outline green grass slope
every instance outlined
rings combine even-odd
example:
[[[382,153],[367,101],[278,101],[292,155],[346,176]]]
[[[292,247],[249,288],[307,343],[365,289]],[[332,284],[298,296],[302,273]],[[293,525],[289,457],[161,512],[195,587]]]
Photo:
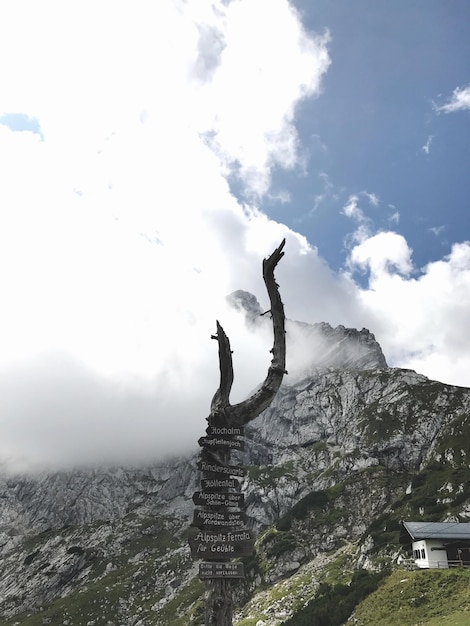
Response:
[[[470,570],[450,569],[448,570],[421,570],[412,572],[400,570],[394,572],[384,580],[377,590],[365,598],[357,607],[347,624],[357,626],[437,626],[468,626],[470,622]]]

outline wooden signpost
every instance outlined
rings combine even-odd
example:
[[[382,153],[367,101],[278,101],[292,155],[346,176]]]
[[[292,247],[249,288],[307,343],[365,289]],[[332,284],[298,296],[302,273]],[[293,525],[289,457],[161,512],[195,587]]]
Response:
[[[217,321],[217,334],[212,337],[218,341],[220,384],[212,400],[206,435],[197,440],[202,449],[197,466],[201,473],[200,489],[193,494],[193,501],[196,506],[187,539],[194,559],[204,559],[199,565],[199,577],[206,583],[205,626],[232,626],[232,581],[244,577],[243,563],[229,560],[253,554],[255,537],[247,525],[249,521],[244,511],[245,502],[239,479],[247,475],[246,467],[231,464],[231,453],[244,451],[244,425],[253,419],[269,406],[281,383],[285,373],[285,319],[283,306],[273,271],[284,254],[285,240],[263,263],[263,277],[268,293],[271,305],[270,311],[273,324],[274,342],[271,352],[273,356],[266,378],[259,390],[246,400],[236,405],[230,405],[229,396],[233,382],[233,369],[230,342],[221,325]]]

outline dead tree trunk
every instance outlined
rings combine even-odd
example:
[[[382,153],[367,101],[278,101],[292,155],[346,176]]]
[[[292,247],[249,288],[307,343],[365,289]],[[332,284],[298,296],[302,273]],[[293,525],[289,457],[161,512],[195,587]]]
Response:
[[[285,313],[273,272],[284,254],[283,250],[285,243],[285,239],[268,258],[263,260],[263,277],[270,300],[274,337],[272,352],[273,357],[266,377],[259,390],[243,402],[233,405],[228,401],[234,378],[232,356],[229,340],[222,327],[217,320],[217,333],[213,338],[218,340],[220,383],[211,403],[211,411],[208,418],[209,426],[241,426],[251,421],[270,405],[281,384],[285,371],[286,348],[285,335]],[[214,579],[206,581],[205,626],[232,626],[232,579]],[[230,450],[220,452],[218,460],[222,463],[228,465],[230,457]]]

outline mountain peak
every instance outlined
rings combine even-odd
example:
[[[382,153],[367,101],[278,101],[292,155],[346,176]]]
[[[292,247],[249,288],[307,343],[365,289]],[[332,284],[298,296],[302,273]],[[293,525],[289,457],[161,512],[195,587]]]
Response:
[[[237,290],[228,295],[226,299],[231,307],[236,310],[244,313],[246,317],[252,321],[263,313],[262,309],[256,297],[249,292],[242,290]]]
[[[289,364],[289,371],[295,370],[296,375],[308,375],[313,369],[320,368],[361,369],[382,369],[388,366],[380,345],[376,340],[374,334],[365,328],[359,330],[341,325],[334,328],[328,323],[320,322],[312,324],[298,321],[286,320],[288,358],[291,353],[293,364]],[[251,325],[263,324],[268,322],[262,315],[263,311],[256,297],[247,291],[238,290],[227,296],[227,300],[234,309],[244,313],[247,322]]]

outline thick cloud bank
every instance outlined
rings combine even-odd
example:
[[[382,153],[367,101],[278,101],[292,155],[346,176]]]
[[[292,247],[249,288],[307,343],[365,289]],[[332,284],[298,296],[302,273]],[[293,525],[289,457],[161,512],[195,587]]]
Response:
[[[241,399],[263,379],[270,357],[271,336],[249,332],[240,315],[227,309],[224,296],[237,289],[246,289],[266,304],[260,261],[287,237],[286,254],[277,273],[288,318],[372,329],[390,361],[454,383],[470,384],[464,322],[470,296],[470,245],[457,244],[450,256],[421,270],[413,267],[411,250],[397,233],[365,233],[351,251],[348,273],[334,274],[304,237],[256,210],[256,201],[269,191],[273,168],[301,168],[303,156],[295,124],[296,106],[305,98],[321,97],[322,80],[330,64],[327,33],[307,33],[287,0],[263,0],[114,3],[83,2],[72,5],[51,1],[9,3],[0,22],[0,55],[11,61],[0,68],[3,98],[0,113],[0,282],[2,305],[0,312],[0,458],[9,468],[68,467],[83,463],[135,463],[193,449],[203,431],[210,400],[218,384],[216,344],[209,339],[218,317],[231,337],[235,364],[234,402]],[[253,205],[242,206],[231,192],[228,181],[242,186]],[[368,288],[356,285],[357,271],[368,272]]]

